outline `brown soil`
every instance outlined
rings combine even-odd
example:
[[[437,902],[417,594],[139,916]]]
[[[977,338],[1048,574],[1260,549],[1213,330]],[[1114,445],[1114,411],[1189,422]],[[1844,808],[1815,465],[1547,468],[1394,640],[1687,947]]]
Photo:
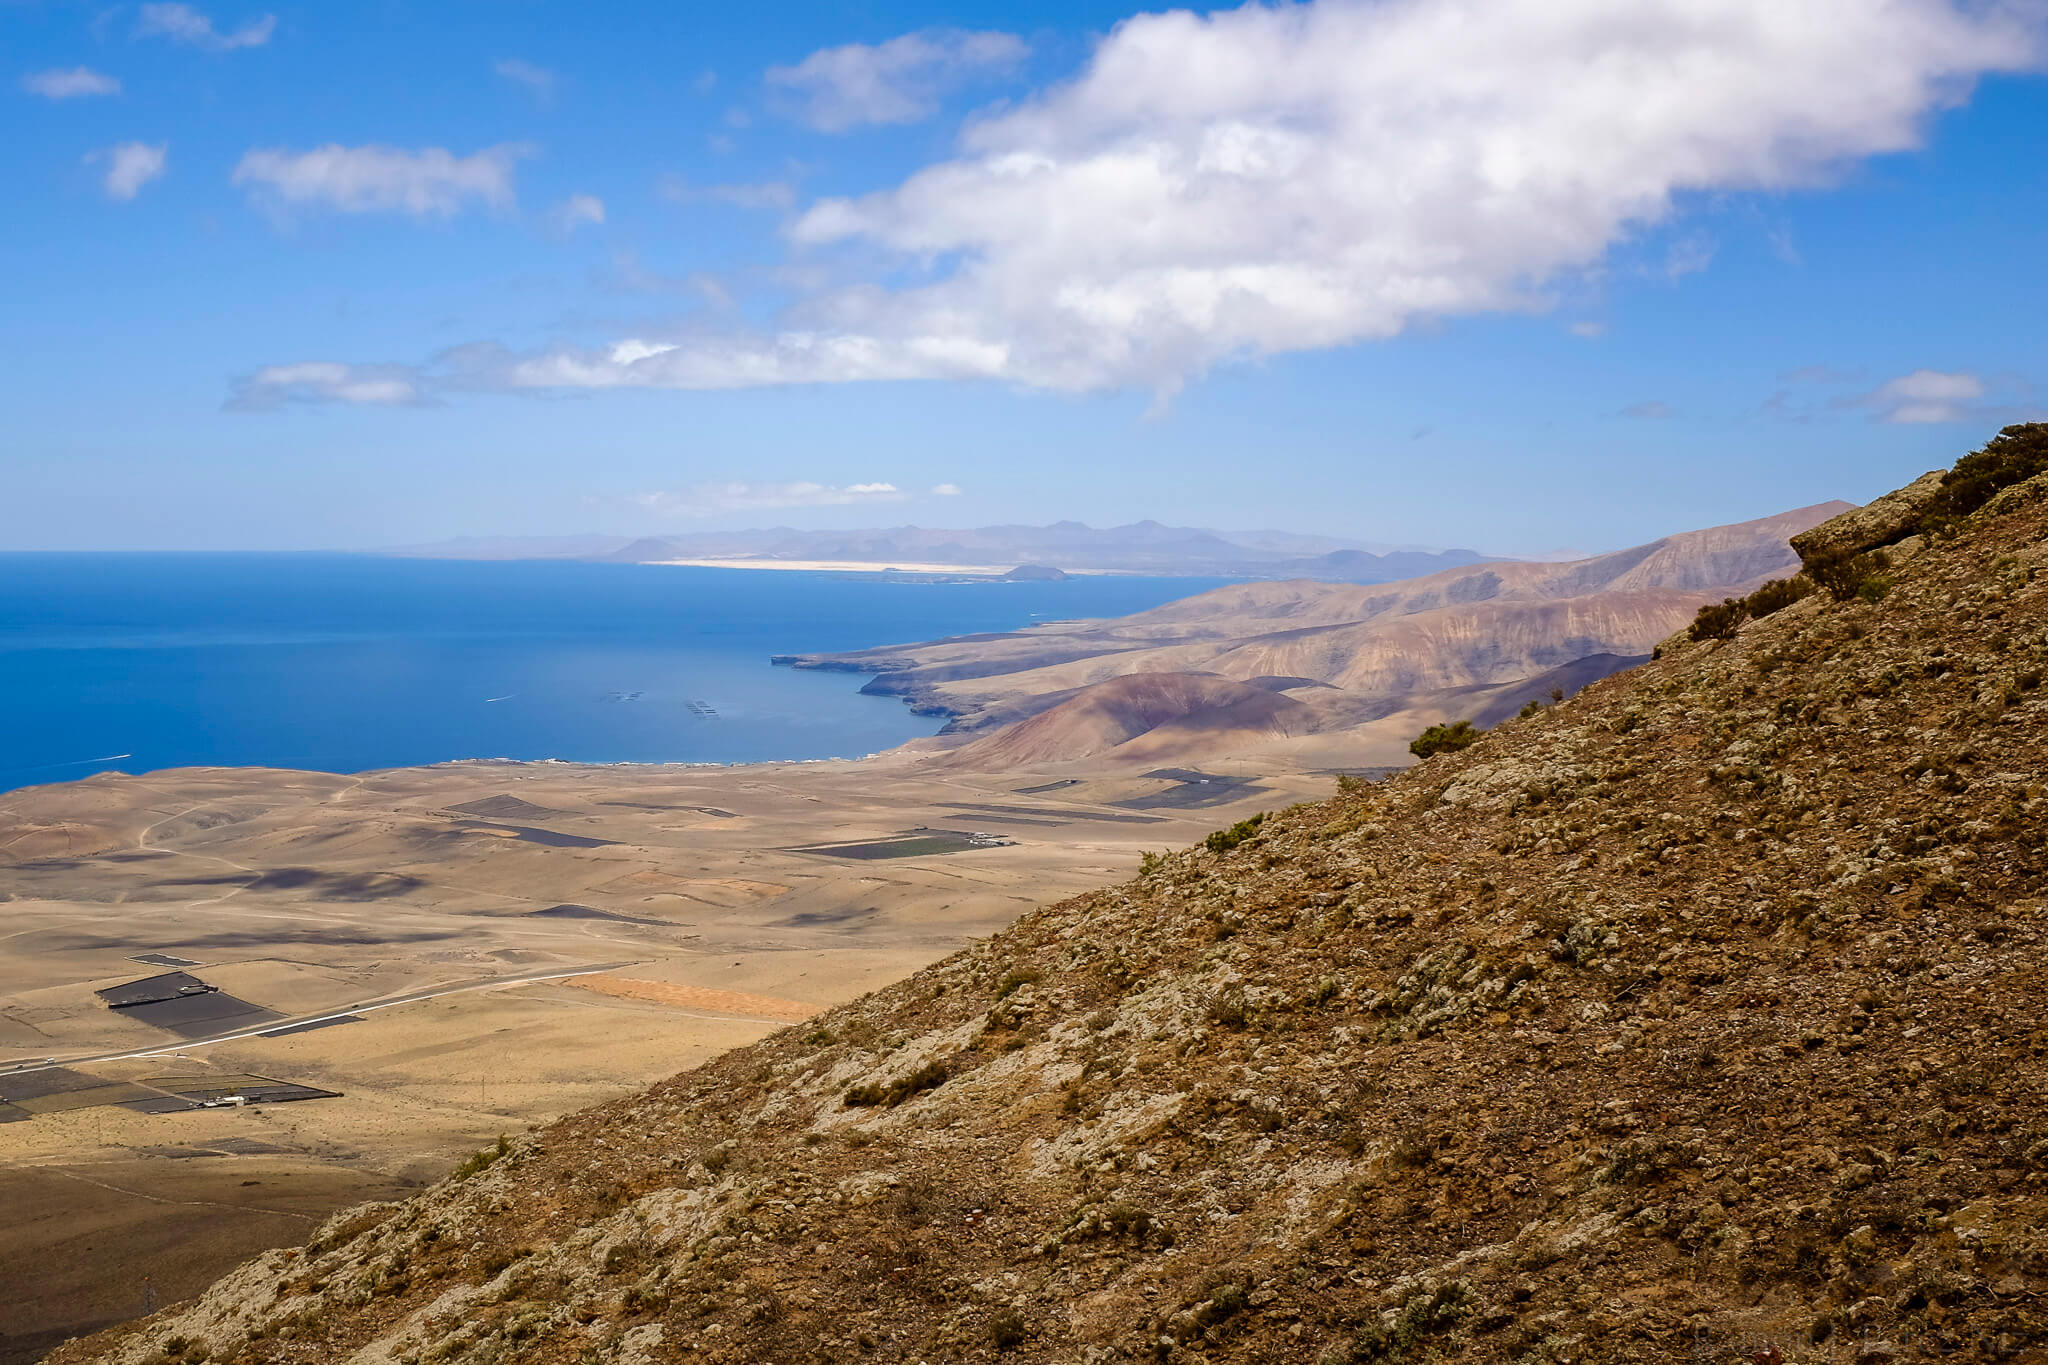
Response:
[[[693,1009],[701,1009],[785,1022],[801,1021],[819,1012],[819,1006],[798,1001],[744,993],[640,980],[604,973],[570,979],[568,985],[620,998],[644,1000]]]
[[[271,1158],[208,1156],[181,1159],[133,1159],[88,1165],[0,1169],[0,1351],[0,1365],[27,1365],[72,1336],[83,1336],[140,1313],[152,1292],[160,1305],[194,1295],[238,1264],[264,1249],[301,1242],[335,1207],[402,1194],[404,1185],[384,1177]]]

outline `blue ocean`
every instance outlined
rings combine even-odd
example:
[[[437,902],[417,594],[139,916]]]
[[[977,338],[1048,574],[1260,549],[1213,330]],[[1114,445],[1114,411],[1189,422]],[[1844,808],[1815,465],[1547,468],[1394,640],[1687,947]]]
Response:
[[[462,562],[337,555],[217,554],[0,554],[0,791],[114,770],[133,772],[188,765],[264,765],[344,772],[479,757],[615,762],[747,762],[865,755],[938,730],[940,721],[912,715],[898,700],[858,695],[862,676],[771,667],[770,655],[847,649],[1022,627],[1036,621],[1127,614],[1216,586],[1216,580],[1086,576],[1050,583],[918,583],[819,573],[556,562]]]

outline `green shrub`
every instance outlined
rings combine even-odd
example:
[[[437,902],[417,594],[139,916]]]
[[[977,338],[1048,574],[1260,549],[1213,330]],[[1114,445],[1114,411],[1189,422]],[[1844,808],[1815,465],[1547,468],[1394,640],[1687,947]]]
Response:
[[[452,1172],[452,1178],[459,1180],[467,1178],[482,1171],[509,1154],[511,1149],[507,1137],[501,1134],[494,1145],[483,1149],[465,1160]]]
[[[1013,967],[1001,978],[998,984],[996,995],[998,1001],[1003,1000],[1025,985],[1039,983],[1043,978],[1043,971],[1032,966]]]
[[[949,1078],[950,1072],[943,1062],[933,1061],[887,1085],[865,1084],[849,1088],[843,1102],[849,1107],[894,1107],[919,1094],[939,1087]]]
[[[1696,642],[1709,639],[1725,640],[1732,638],[1749,613],[1746,601],[1729,598],[1717,604],[1707,604],[1700,608],[1688,631],[1689,639]]]
[[[1478,740],[1483,732],[1474,727],[1470,721],[1462,720],[1456,722],[1431,726],[1409,744],[1410,752],[1420,758],[1426,759],[1440,753],[1462,750]]]
[[[1412,1294],[1401,1307],[1362,1328],[1352,1346],[1351,1361],[1358,1365],[1370,1362],[1392,1362],[1407,1359],[1415,1348],[1428,1338],[1452,1329],[1476,1310],[1479,1300],[1468,1282],[1456,1281],[1433,1290]]]
[[[1977,451],[1963,457],[1945,476],[1931,512],[1933,516],[1959,517],[1978,510],[2002,489],[2048,471],[2048,422],[2009,425]]]
[[[1259,812],[1244,820],[1238,822],[1226,829],[1212,832],[1204,839],[1205,848],[1214,853],[1226,853],[1254,837],[1267,817],[1265,812]]]
[[[1021,1313],[1013,1308],[1005,1308],[994,1314],[986,1325],[987,1340],[998,1352],[1007,1352],[1024,1343],[1028,1336],[1027,1325]]]
[[[1866,553],[1852,555],[1840,552],[1817,555],[1806,563],[1806,574],[1836,601],[1843,602],[1855,599],[1862,594],[1865,583],[1878,577],[1889,565],[1889,558],[1881,549]],[[1876,595],[1883,596],[1881,588]]]
[[[1757,618],[1766,617],[1810,595],[1813,589],[1813,582],[1802,574],[1789,579],[1777,579],[1766,582],[1744,599],[1750,615]]]

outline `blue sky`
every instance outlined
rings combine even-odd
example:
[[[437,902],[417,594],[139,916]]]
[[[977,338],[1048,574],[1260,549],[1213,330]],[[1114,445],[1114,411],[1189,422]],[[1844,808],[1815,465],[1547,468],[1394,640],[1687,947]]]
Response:
[[[1835,497],[1869,498],[2048,408],[2041,225],[2048,217],[2048,105],[2042,6],[1917,0],[1394,0],[1156,15],[1105,5],[784,4],[765,10],[656,4],[102,5],[0,1],[5,373],[0,548],[362,548],[462,534],[637,533],[744,526],[1160,520],[1516,552],[1600,548]]]

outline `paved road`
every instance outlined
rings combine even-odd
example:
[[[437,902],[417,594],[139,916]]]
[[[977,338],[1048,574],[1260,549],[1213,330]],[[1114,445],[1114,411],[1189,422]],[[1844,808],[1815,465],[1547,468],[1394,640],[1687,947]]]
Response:
[[[144,1048],[60,1058],[46,1058],[5,1068],[5,1074],[29,1073],[48,1069],[177,1053],[217,1043],[242,1040],[284,1030],[474,990],[602,973],[634,964],[630,961],[590,965],[573,969],[521,973],[439,986],[306,1015],[295,1016],[201,1038],[187,1038]]]

